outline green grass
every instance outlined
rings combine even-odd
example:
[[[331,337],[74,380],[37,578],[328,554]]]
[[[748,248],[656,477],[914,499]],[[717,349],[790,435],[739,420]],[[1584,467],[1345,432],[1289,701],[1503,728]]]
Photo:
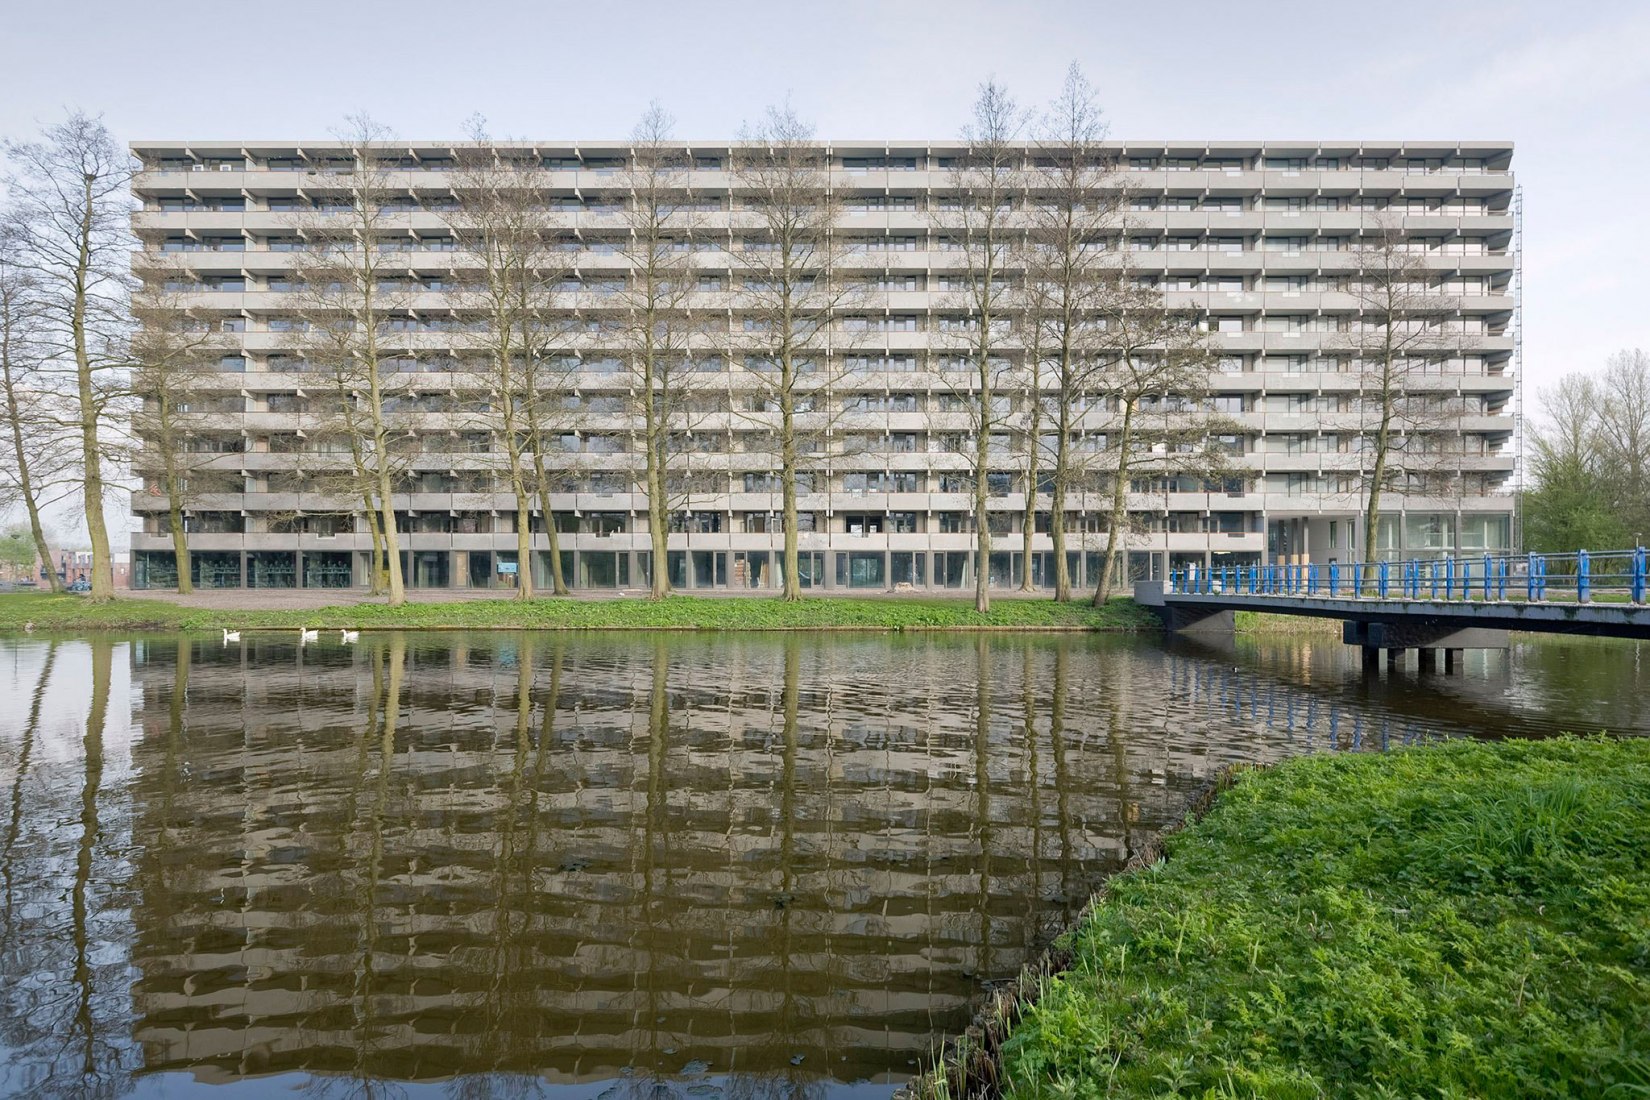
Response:
[[[394,610],[381,604],[360,604],[305,610],[213,610],[184,607],[162,600],[133,598],[93,605],[82,597],[29,594],[0,594],[0,631],[19,629],[32,620],[38,630],[59,632],[292,628],[302,625],[320,628],[413,629],[591,629],[812,630],[827,628],[890,630],[1006,628],[1028,630],[1154,631],[1160,628],[1154,614],[1123,598],[1095,610],[1086,601],[1061,605],[1049,600],[997,599],[988,615],[976,614],[970,600],[913,598],[866,599],[821,597],[792,602],[766,598],[701,598],[676,595],[660,601],[637,598],[598,600],[540,599],[524,602],[507,599],[484,599],[438,603],[410,603]]]
[[[1339,637],[1342,627],[1341,620],[1314,616],[1292,615],[1238,610],[1234,614],[1235,630],[1240,633],[1291,634],[1333,634]]]
[[[1650,740],[1564,739],[1544,742],[1456,743],[1391,753],[1310,758],[1243,775],[1202,821],[1170,839],[1166,861],[1114,880],[1108,896],[1071,936],[1075,967],[1053,980],[1008,1035],[1002,1066],[1013,1097],[1612,1097],[1650,1097]]]

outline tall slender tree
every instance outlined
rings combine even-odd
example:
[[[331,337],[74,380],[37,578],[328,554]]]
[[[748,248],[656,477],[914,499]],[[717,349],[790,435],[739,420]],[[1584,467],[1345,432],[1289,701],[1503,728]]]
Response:
[[[682,467],[681,443],[695,416],[693,398],[700,360],[695,354],[703,323],[693,310],[697,283],[695,255],[710,239],[701,234],[689,194],[689,163],[684,149],[673,141],[674,120],[661,105],[652,103],[633,129],[630,155],[622,183],[626,194],[620,214],[627,232],[619,247],[629,264],[628,276],[616,295],[606,326],[623,348],[633,422],[641,422],[642,476],[648,511],[650,595],[657,600],[671,592],[667,554],[674,472]]]
[[[862,299],[865,285],[847,272],[848,243],[838,229],[842,211],[841,193],[831,187],[829,155],[814,139],[813,128],[788,105],[768,107],[760,120],[743,128],[736,151],[735,169],[741,211],[734,216],[735,231],[740,236],[733,266],[740,282],[734,293],[742,329],[736,342],[747,354],[745,378],[754,392],[754,401],[739,414],[767,430],[779,479],[783,535],[781,596],[789,600],[800,599],[798,493],[799,473],[813,458],[824,454],[829,425],[835,413],[829,397],[846,369],[840,353],[848,335],[835,327],[839,317]]]
[[[319,166],[321,177],[314,189],[320,205],[297,225],[304,247],[297,255],[292,342],[319,375],[333,403],[320,422],[349,448],[351,468],[333,471],[331,490],[339,497],[359,497],[381,561],[389,605],[401,606],[406,599],[393,494],[411,464],[410,420],[397,411],[397,398],[412,389],[401,367],[408,359],[390,339],[391,323],[407,317],[413,274],[399,252],[413,243],[405,207],[406,196],[393,177],[400,158],[387,128],[364,115],[351,117],[337,135],[341,146],[334,161]]]
[[[532,512],[537,490],[548,538],[551,587],[555,595],[567,594],[553,512],[549,509],[550,473],[542,451],[554,428],[567,422],[564,398],[574,389],[567,357],[558,354],[562,334],[554,308],[557,293],[570,268],[556,249],[545,176],[538,162],[515,149],[494,143],[479,122],[472,126],[471,143],[460,150],[453,188],[457,201],[447,219],[459,251],[475,269],[462,280],[458,306],[477,323],[466,345],[484,359],[486,394],[478,409],[479,425],[497,441],[497,453],[515,503],[518,599],[533,598]]]
[[[210,316],[193,313],[188,299],[193,283],[186,270],[146,258],[132,302],[135,327],[130,348],[130,385],[134,401],[132,426],[151,468],[159,471],[153,486],[167,499],[167,525],[173,544],[179,594],[194,591],[184,512],[201,496],[201,480],[219,461],[214,441],[222,436],[212,430],[226,410],[245,408],[238,393],[231,398],[222,393],[216,364],[235,346],[216,330]]]
[[[128,326],[131,156],[116,142],[100,118],[73,111],[64,121],[47,126],[36,141],[6,141],[4,151],[14,170],[5,183],[13,203],[12,220],[17,241],[13,261],[36,281],[39,291],[38,333],[54,372],[59,373],[72,400],[68,407],[69,424],[79,441],[79,475],[84,518],[93,556],[90,599],[103,602],[114,597],[110,541],[104,511],[111,414],[124,397],[124,351]]]
[[[970,420],[970,433],[964,442],[971,482],[976,540],[975,609],[984,614],[990,607],[991,526],[988,517],[989,481],[993,465],[1005,462],[997,437],[1010,427],[1012,394],[1005,391],[1023,349],[1016,343],[1012,325],[1022,309],[1022,280],[1015,263],[1024,243],[1024,226],[1016,209],[1024,183],[1023,113],[1003,86],[991,80],[980,86],[964,136],[966,147],[951,169],[949,207],[938,220],[950,235],[949,244],[958,251],[958,265],[948,277],[954,288],[946,304],[951,339],[966,361],[966,369],[946,372],[948,383],[963,399]]]
[[[1122,222],[1124,188],[1113,157],[1102,146],[1107,130],[1092,87],[1074,62],[1060,91],[1040,122],[1029,179],[1024,262],[1028,392],[1025,454],[1029,486],[1041,478],[1041,462],[1050,488],[1050,536],[1053,548],[1055,600],[1071,599],[1065,523],[1070,496],[1088,485],[1087,412],[1097,395],[1096,381],[1106,360],[1100,353],[1100,319],[1114,281],[1108,246]],[[1032,530],[1036,497],[1028,487],[1026,529]]]
[[[0,491],[22,505],[27,518],[34,558],[41,564],[53,592],[62,592],[63,582],[53,565],[53,556],[42,514],[65,490],[66,481],[60,471],[73,466],[73,445],[62,429],[65,418],[52,407],[61,404],[60,395],[43,371],[46,358],[36,330],[36,312],[40,307],[35,279],[14,262],[11,251],[18,239],[0,221],[0,421],[11,463],[0,463]]]
[[[1430,356],[1448,347],[1442,325],[1455,307],[1455,300],[1434,288],[1433,274],[1396,219],[1380,214],[1367,226],[1354,251],[1348,289],[1357,309],[1345,341],[1355,358],[1363,425],[1362,442],[1367,460],[1362,470],[1364,561],[1375,561],[1385,491],[1399,484],[1407,473],[1437,466],[1440,451],[1424,445],[1425,434],[1442,426],[1442,407],[1434,387],[1424,384]]]
[[[1206,478],[1225,466],[1225,456],[1214,440],[1223,425],[1204,410],[1210,364],[1206,328],[1195,311],[1169,307],[1160,288],[1142,285],[1123,263],[1114,266],[1097,326],[1099,367],[1095,380],[1111,410],[1104,427],[1104,460],[1110,495],[1102,563],[1093,598],[1096,607],[1109,600],[1126,549],[1131,483],[1137,478],[1152,479],[1188,473]]]

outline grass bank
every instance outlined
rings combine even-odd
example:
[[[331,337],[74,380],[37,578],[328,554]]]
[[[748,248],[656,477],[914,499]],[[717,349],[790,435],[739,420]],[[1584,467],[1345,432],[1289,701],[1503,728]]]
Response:
[[[1325,634],[1340,635],[1342,628],[1341,620],[1329,618],[1247,611],[1235,611],[1234,616],[1235,630],[1240,633],[1321,635]]]
[[[1643,1097],[1650,1086],[1650,740],[1564,739],[1544,742],[1454,743],[1387,754],[1315,757],[1240,776],[1202,819],[1165,841],[1166,860],[1116,878],[1054,953],[1066,968],[1036,984],[1035,1003],[999,1006],[975,1042],[974,1079],[924,1079],[918,1090],[934,1096],[1001,1090],[1018,1098],[1128,1097]]]
[[[82,597],[33,594],[0,594],[0,631],[21,629],[25,622],[34,621],[37,630],[56,632],[249,629],[323,628],[436,630],[457,629],[813,630],[844,629],[917,631],[995,629],[1034,630],[1157,631],[1157,618],[1128,599],[1116,599],[1098,610],[1087,603],[1058,604],[1050,600],[1005,599],[994,601],[991,612],[979,616],[968,599],[818,597],[791,602],[767,598],[712,598],[673,596],[657,602],[641,598],[588,599],[482,599],[437,603],[412,603],[393,609],[381,604],[361,604],[309,609],[269,610],[225,610],[185,607],[164,600],[131,598],[93,605]]]

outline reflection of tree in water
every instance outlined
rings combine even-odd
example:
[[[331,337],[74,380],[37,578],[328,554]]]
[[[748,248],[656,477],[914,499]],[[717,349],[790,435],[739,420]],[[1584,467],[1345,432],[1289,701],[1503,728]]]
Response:
[[[56,663],[58,644],[52,641],[47,647],[41,670],[29,695],[30,703],[21,734],[14,779],[8,799],[8,817],[3,844],[0,848],[0,881],[3,885],[3,915],[0,919],[0,965],[7,963],[16,925],[16,873],[14,854],[21,831],[24,813],[24,790],[30,779],[30,767],[39,730],[44,699]],[[15,970],[7,967],[5,973],[16,974]]]
[[[1150,690],[1176,669],[1160,653],[1035,639],[596,639],[506,635],[399,638],[379,634],[354,647],[309,648],[263,641],[233,652],[205,644],[164,665],[163,641],[133,668],[145,702],[132,789],[141,812],[133,916],[139,974],[113,1034],[136,1032],[150,1068],[220,1081],[302,1071],[316,1097],[398,1095],[390,1079],[438,1080],[453,1097],[526,1097],[563,1083],[611,1079],[617,1096],[709,1095],[690,1088],[798,1096],[847,1080],[907,1072],[958,1019],[977,981],[1008,976],[1115,858],[1160,824],[1195,780],[1183,762],[1245,751],[1168,719]],[[62,990],[73,990],[74,889],[87,836],[108,836],[118,767],[48,786],[40,739],[16,721],[0,737],[6,765],[29,745],[28,784],[1,790],[0,830],[18,917],[44,885],[57,890],[56,924],[9,951],[10,973],[37,969],[31,953],[62,959]],[[96,926],[99,892],[122,887],[95,857],[79,900],[91,957],[130,934]],[[48,831],[60,855],[55,880],[32,849]],[[97,980],[94,1007],[126,985]],[[58,1033],[77,1038],[73,1005]],[[75,768],[98,760],[77,742]],[[0,988],[3,1005],[33,995]],[[71,827],[30,829],[42,817]]]
[[[108,823],[99,803],[104,794],[105,728],[109,713],[114,642],[100,638],[89,643],[89,703],[81,743],[79,784],[45,782],[30,785],[45,804],[28,805],[28,763],[20,751],[4,848],[6,900],[5,939],[0,955],[4,1039],[12,1063],[0,1078],[13,1092],[43,1097],[114,1097],[128,1089],[134,1052],[129,1042],[124,1001],[125,953],[105,949],[102,925],[125,900],[108,833],[124,823],[121,803],[114,799]],[[56,666],[56,644],[50,645],[32,693],[20,748],[32,756],[41,728],[45,694]],[[43,829],[20,848],[23,820],[27,818],[68,826],[61,832]],[[69,875],[67,889],[49,880],[53,872]],[[73,789],[75,802],[57,800]]]
[[[530,947],[523,943],[536,909],[534,869],[539,825],[537,779],[547,741],[553,736],[560,681],[561,646],[558,642],[550,660],[548,693],[543,702],[543,717],[536,753],[532,731],[533,691],[537,673],[537,637],[529,632],[519,636],[511,711],[514,717],[507,748],[494,741],[494,757],[508,763],[493,824],[496,837],[492,883],[492,915],[486,952],[485,985],[478,993],[477,1017],[480,1022],[468,1044],[465,1074],[450,1082],[443,1092],[459,1100],[519,1100],[544,1095],[546,1084],[541,1077],[519,1071],[519,1067],[536,1063],[535,1033],[525,1025],[532,1018],[534,986]]]

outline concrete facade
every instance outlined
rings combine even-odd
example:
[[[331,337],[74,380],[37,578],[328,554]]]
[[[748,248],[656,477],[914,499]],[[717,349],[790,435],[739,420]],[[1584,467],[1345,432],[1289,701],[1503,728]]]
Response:
[[[1399,224],[1451,308],[1416,384],[1436,395],[1441,418],[1428,434],[1438,470],[1387,494],[1380,545],[1391,557],[1503,549],[1513,542],[1516,227],[1510,143],[1122,143],[1112,145],[1127,192],[1127,235],[1116,244],[1170,302],[1202,310],[1220,359],[1210,378],[1214,409],[1236,421],[1239,477],[1217,484],[1169,484],[1131,495],[1130,573],[1154,578],[1182,565],[1359,558],[1366,420],[1347,340],[1358,310],[1346,287],[1354,247],[1378,218]],[[340,190],[349,151],[336,143],[139,142],[134,228],[145,245],[203,280],[181,306],[234,334],[236,352],[223,358],[222,454],[213,463],[240,488],[191,502],[190,541],[201,586],[360,586],[371,538],[349,504],[308,492],[301,472],[333,460],[301,444],[305,375],[294,367],[285,282],[303,245],[301,224]],[[857,410],[841,418],[799,504],[806,519],[799,572],[806,587],[967,587],[973,579],[972,497],[958,479],[965,460],[940,440],[958,427],[943,378],[947,275],[960,264],[937,215],[955,182],[943,164],[961,150],[941,144],[836,143],[821,148],[848,203],[841,224],[882,292],[850,348],[856,364],[832,396]],[[749,230],[739,228],[739,186],[727,145],[691,145],[683,195],[697,205],[707,308],[725,315],[728,335],[701,434],[714,436],[701,467],[709,481],[670,536],[669,572],[678,588],[776,588],[779,496],[769,460],[741,441],[758,428],[736,414],[746,386],[734,286]],[[575,588],[642,587],[650,554],[635,423],[618,408],[628,379],[612,365],[618,350],[592,320],[573,399],[589,410],[572,431],[579,463],[577,476],[552,501],[566,572]],[[485,455],[432,443],[396,494],[408,586],[509,587],[517,564],[513,499]],[[601,317],[604,287],[626,274],[616,250],[626,148],[624,143],[513,145],[544,172],[579,289],[568,298],[569,317]],[[408,277],[438,288],[466,267],[449,234],[454,146],[416,141],[398,149],[401,199],[391,219]],[[402,340],[416,391],[459,399],[474,387],[441,334],[442,292],[420,294]],[[133,586],[167,586],[171,548],[152,455],[137,455]],[[1028,486],[1008,455],[991,497],[993,585],[1017,584],[1025,569],[1020,528]],[[1102,546],[1106,493],[1074,494],[1065,521],[1075,584],[1092,584]],[[1052,585],[1051,543],[1041,520],[1029,564],[1035,584]],[[416,430],[424,436],[457,437],[461,424],[430,411]],[[543,582],[547,536],[538,530],[532,569]],[[292,516],[340,516],[339,522],[293,525]]]

